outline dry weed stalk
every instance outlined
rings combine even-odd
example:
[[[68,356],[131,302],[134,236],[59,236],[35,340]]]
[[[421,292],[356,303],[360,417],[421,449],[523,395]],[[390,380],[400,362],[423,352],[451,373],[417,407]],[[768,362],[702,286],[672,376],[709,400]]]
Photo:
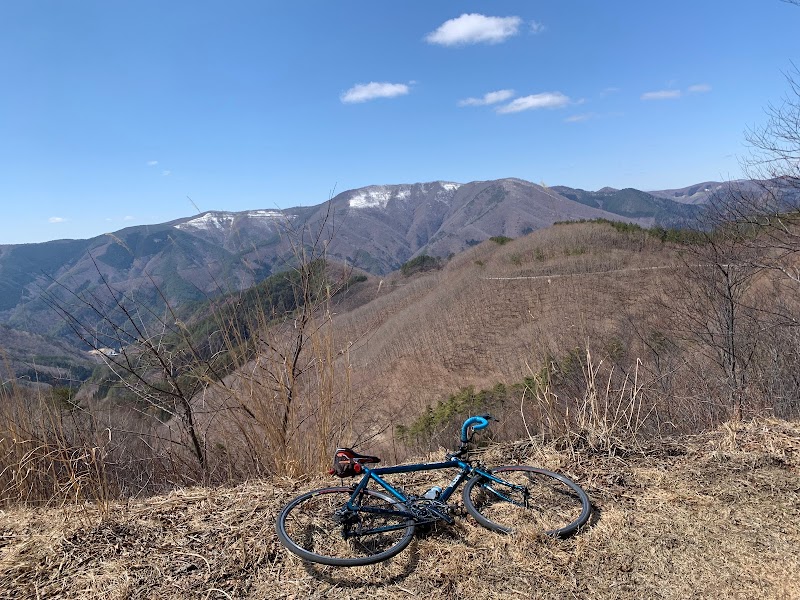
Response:
[[[614,390],[613,383],[614,368],[612,366],[602,389],[598,385],[598,376],[604,360],[594,363],[590,350],[587,344],[585,363],[583,369],[587,392],[579,405],[575,419],[580,435],[590,448],[612,454],[622,450],[630,450],[639,444],[639,432],[647,418],[654,409],[644,410],[644,384],[640,381],[639,372],[641,361],[637,359],[632,376],[626,373],[620,386]]]
[[[533,375],[533,393],[540,424],[540,435],[545,438],[560,440],[570,448],[586,446],[596,451],[612,454],[633,449],[639,445],[640,433],[648,418],[655,410],[655,406],[645,407],[645,386],[640,375],[641,360],[637,360],[632,374],[626,373],[620,385],[614,386],[614,367],[610,368],[607,375],[601,381],[601,371],[604,361],[595,362],[587,344],[585,361],[581,364],[585,385],[585,392],[581,399],[575,398],[573,402],[560,398],[553,388],[549,373]],[[534,438],[527,423],[525,399],[528,390],[524,391],[520,407],[523,424],[530,439]]]
[[[321,468],[329,459],[332,446],[338,441],[353,413],[348,382],[349,365],[346,352],[337,352],[330,310],[305,321],[306,333],[303,340],[302,360],[291,363],[279,345],[277,334],[262,350],[248,370],[239,374],[240,383],[231,395],[236,405],[244,406],[248,410],[232,412],[233,423],[247,448],[258,449],[259,461],[271,474],[298,476]],[[283,344],[293,333],[283,331]]]
[[[545,437],[556,438],[569,437],[570,428],[568,407],[561,402],[558,395],[553,391],[548,370],[545,375],[537,374],[533,376],[534,382],[533,391],[536,401],[536,406],[539,418],[540,436]],[[534,437],[529,430],[525,413],[525,404],[526,388],[523,392],[520,407],[520,411],[525,429],[530,439]]]
[[[76,419],[64,418],[63,411],[40,396],[32,397],[19,387],[13,387],[10,392],[0,391],[0,506],[21,503],[43,503],[59,505],[87,499],[96,500],[101,511],[107,508],[112,495],[106,472],[105,451],[100,440],[91,439],[78,425]]]

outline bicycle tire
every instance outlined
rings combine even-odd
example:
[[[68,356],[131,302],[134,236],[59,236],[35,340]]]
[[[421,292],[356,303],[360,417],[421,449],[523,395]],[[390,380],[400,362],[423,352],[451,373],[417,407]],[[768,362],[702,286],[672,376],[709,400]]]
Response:
[[[334,513],[343,507],[353,494],[353,488],[333,487],[314,490],[295,498],[284,507],[277,520],[276,529],[279,540],[290,551],[306,560],[326,565],[345,567],[366,565],[384,561],[396,555],[410,544],[415,531],[415,521],[409,517],[393,514],[356,511],[346,516],[350,522],[346,525]],[[388,496],[372,490],[363,490],[356,503],[360,507],[384,508],[394,511],[406,508],[403,504]],[[368,529],[362,534],[355,533],[346,539],[343,532],[347,526]],[[388,531],[368,532],[375,527],[398,527]]]
[[[511,533],[525,526],[536,525],[536,529],[550,536],[562,538],[570,536],[588,521],[591,514],[591,504],[587,494],[578,484],[563,475],[534,467],[519,465],[493,468],[488,471],[501,480],[527,488],[527,497],[521,492],[477,474],[468,481],[463,490],[463,499],[466,510],[482,525],[492,530],[503,533]]]

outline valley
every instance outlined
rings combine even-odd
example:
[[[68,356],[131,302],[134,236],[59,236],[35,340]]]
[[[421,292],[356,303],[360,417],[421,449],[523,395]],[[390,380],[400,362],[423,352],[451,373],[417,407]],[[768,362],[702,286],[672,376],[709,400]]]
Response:
[[[109,474],[117,494],[144,484],[147,494],[168,490],[178,481],[236,481],[262,472],[298,476],[326,462],[331,446],[352,446],[383,453],[395,461],[451,443],[448,432],[468,413],[489,412],[501,419],[494,431],[497,440],[539,435],[549,440],[610,427],[585,443],[612,452],[632,436],[650,439],[708,429],[730,418],[769,413],[788,419],[797,414],[794,356],[773,353],[776,338],[792,348],[794,331],[783,324],[795,309],[779,271],[740,267],[731,257],[748,251],[747,242],[715,231],[641,227],[643,193],[561,191],[628,212],[628,216],[584,218],[607,213],[518,180],[464,185],[434,183],[399,189],[373,188],[343,193],[318,213],[308,210],[279,225],[275,213],[203,216],[144,231],[122,231],[98,245],[87,262],[71,264],[62,281],[52,281],[45,295],[16,307],[33,329],[61,320],[61,337],[75,336],[59,364],[45,351],[43,334],[7,328],[6,340],[35,340],[38,345],[6,362],[5,389],[36,430],[54,407],[71,411],[68,438],[95,439],[103,431],[115,432],[112,443],[96,441],[114,466]],[[396,271],[358,269],[347,246],[374,226],[381,233],[372,239],[427,239]],[[190,294],[170,276],[164,264],[190,278],[190,260],[201,260],[203,247],[222,253],[239,247],[241,262],[211,260]],[[400,211],[413,199],[420,211],[457,204],[435,232],[418,237],[422,221]],[[552,211],[549,225],[531,229],[520,203],[525,189]],[[266,242],[248,255],[236,243],[236,227],[245,231],[253,218]],[[446,238],[464,245],[458,252],[426,253]],[[237,281],[260,282],[244,289],[222,282],[244,264]],[[483,223],[481,233],[463,233],[466,222]],[[270,449],[285,448],[294,458],[284,463]],[[565,219],[554,209],[562,203],[574,211]],[[35,319],[37,303],[54,314]],[[77,342],[101,352],[90,358]],[[735,339],[725,318],[736,317]],[[455,203],[470,185],[469,201]],[[725,295],[734,281],[737,296]],[[341,220],[335,207],[347,207]]]
[[[212,211],[173,222],[128,228],[87,240],[67,240],[16,246],[0,246],[0,322],[6,329],[0,345],[14,364],[13,373],[30,369],[33,357],[52,354],[47,348],[72,347],[70,360],[89,368],[85,354],[91,346],[76,336],[60,306],[80,322],[93,319],[91,310],[75,300],[77,295],[107,297],[111,290],[149,308],[165,302],[174,309],[247,289],[275,273],[291,268],[296,244],[304,232],[325,227],[326,258],[372,275],[386,275],[416,256],[450,257],[494,236],[520,237],[556,222],[602,218],[668,227],[688,220],[696,211],[694,206],[636,190],[589,192],[567,188],[547,188],[517,179],[462,184],[439,182],[406,185],[376,186],[343,192],[322,205],[281,210],[254,210],[238,213]],[[23,334],[36,335],[40,349],[33,355],[16,344]],[[101,347],[112,343],[99,333],[92,344]]]

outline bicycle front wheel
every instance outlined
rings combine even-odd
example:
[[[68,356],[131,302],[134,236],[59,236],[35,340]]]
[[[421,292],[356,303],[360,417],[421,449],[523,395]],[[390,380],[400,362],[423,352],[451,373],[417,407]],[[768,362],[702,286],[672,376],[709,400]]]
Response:
[[[588,521],[591,511],[591,504],[585,491],[575,482],[560,474],[529,466],[506,466],[494,468],[489,471],[499,482],[478,474],[468,481],[463,491],[463,499],[466,509],[481,525],[498,532],[508,533],[532,526],[537,530],[554,537],[567,537]]]
[[[295,498],[280,513],[276,526],[278,538],[287,549],[304,559],[321,564],[336,566],[357,566],[375,563],[391,558],[408,546],[414,534],[415,526],[413,519],[402,513],[405,506],[392,498],[371,490],[362,491],[354,502],[354,510],[347,509],[346,505],[353,493],[352,488],[335,487],[315,490]]]

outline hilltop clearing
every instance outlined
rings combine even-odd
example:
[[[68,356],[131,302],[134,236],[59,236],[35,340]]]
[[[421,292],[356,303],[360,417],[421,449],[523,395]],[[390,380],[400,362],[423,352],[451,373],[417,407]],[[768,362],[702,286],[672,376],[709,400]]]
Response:
[[[800,495],[800,423],[760,419],[743,425],[729,425],[704,435],[658,442],[626,456],[599,455],[580,448],[559,451],[554,445],[528,441],[491,447],[483,451],[487,463],[522,461],[562,471],[580,481],[597,507],[591,526],[567,541],[498,535],[481,528],[469,518],[459,519],[454,527],[438,529],[420,538],[390,563],[368,567],[337,569],[305,564],[279,546],[273,524],[281,505],[300,492],[333,483],[330,478],[305,481],[270,479],[228,488],[187,488],[162,497],[96,506],[33,509],[17,508],[0,512],[0,598],[511,598],[797,598],[800,594]]]

